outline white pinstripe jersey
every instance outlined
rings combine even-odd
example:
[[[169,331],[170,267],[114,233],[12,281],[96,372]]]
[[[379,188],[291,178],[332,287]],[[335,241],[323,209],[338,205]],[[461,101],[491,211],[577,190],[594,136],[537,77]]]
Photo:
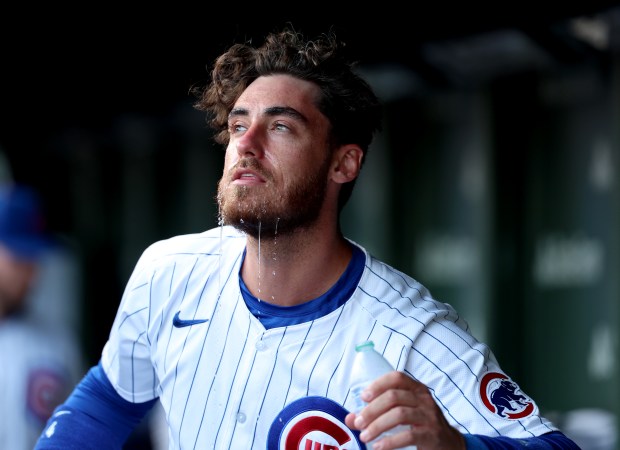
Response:
[[[366,261],[362,277],[352,297],[341,307],[319,319],[296,325],[267,330],[247,309],[239,288],[239,271],[247,238],[231,227],[221,227],[197,234],[178,236],[153,244],[144,252],[130,278],[102,356],[103,367],[116,391],[127,400],[141,403],[159,396],[170,427],[169,437],[170,449],[294,449],[303,448],[364,449],[356,434],[344,426],[344,415],[352,406],[349,381],[356,343],[371,339],[393,366],[427,385],[450,423],[462,432],[492,436],[533,437],[557,428],[539,414],[535,403],[502,372],[489,348],[472,337],[465,323],[450,306],[432,299],[428,291],[412,278],[365,253]],[[179,327],[172,324],[177,313],[182,321],[197,320],[193,325]]]

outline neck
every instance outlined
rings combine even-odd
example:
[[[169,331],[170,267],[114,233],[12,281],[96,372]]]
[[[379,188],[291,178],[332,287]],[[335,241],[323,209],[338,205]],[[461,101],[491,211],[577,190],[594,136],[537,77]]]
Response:
[[[350,245],[337,228],[328,233],[322,228],[319,229],[306,229],[282,235],[253,237],[248,236],[246,250],[246,255],[241,272],[244,282],[252,294],[262,300],[282,306],[293,306],[316,298],[324,293],[335,283],[345,270],[350,260],[352,252]]]

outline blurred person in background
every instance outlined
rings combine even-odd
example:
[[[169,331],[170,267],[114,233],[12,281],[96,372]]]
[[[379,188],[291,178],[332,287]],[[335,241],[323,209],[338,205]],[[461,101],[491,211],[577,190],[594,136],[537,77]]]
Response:
[[[30,301],[33,290],[37,287],[40,299],[44,299],[46,287],[39,283],[43,261],[49,255],[60,249],[60,245],[47,228],[41,199],[34,188],[4,180],[0,185],[0,416],[0,449],[31,450],[53,410],[61,402],[84,371],[81,352],[72,330],[63,328],[61,324],[53,326],[50,320],[39,320],[41,314],[32,314]],[[49,317],[55,317],[54,302],[47,307]]]

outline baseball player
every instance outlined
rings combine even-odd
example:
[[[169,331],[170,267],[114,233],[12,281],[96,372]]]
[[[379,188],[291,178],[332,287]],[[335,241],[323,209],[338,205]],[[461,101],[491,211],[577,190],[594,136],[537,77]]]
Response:
[[[68,448],[120,448],[131,430],[158,399],[167,422],[169,449],[363,450],[369,441],[397,425],[406,425],[405,430],[382,439],[373,448],[385,450],[414,445],[422,450],[480,448],[579,448],[539,412],[537,405],[501,368],[489,348],[469,333],[467,325],[451,307],[438,301],[414,278],[374,258],[364,247],[341,235],[338,217],[351,192],[374,134],[380,129],[381,114],[378,99],[341,53],[342,47],[332,33],[307,42],[299,33],[288,30],[269,35],[259,48],[237,43],[215,61],[211,84],[200,94],[196,107],[207,112],[217,141],[227,147],[217,198],[221,225],[206,232],[177,236],[153,244],[143,252],[129,280],[100,360],[53,415],[38,442],[37,449]],[[370,384],[362,396],[368,406],[354,412],[351,383],[355,345],[370,339],[396,370]]]
[[[0,449],[31,450],[53,411],[67,396],[82,373],[81,359],[78,347],[70,334],[60,334],[33,320],[29,313],[29,294],[39,280],[38,276],[44,255],[52,251],[51,240],[45,232],[43,219],[38,197],[32,188],[9,183],[0,185]]]

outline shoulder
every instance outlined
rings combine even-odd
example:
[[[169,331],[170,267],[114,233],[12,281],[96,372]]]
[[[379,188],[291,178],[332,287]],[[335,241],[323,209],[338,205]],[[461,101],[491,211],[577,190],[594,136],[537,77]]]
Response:
[[[246,236],[232,227],[226,226],[211,229],[198,233],[178,235],[154,242],[146,248],[140,257],[138,263],[138,268],[146,265],[155,264],[159,261],[177,261],[184,258],[207,257],[218,257],[224,255],[236,254],[244,250],[246,242]]]
[[[442,316],[449,316],[456,313],[450,305],[434,298],[426,286],[410,275],[375,257],[362,247],[359,247],[364,251],[366,258],[366,263],[359,287],[368,302],[382,304],[387,308],[393,309],[395,308],[404,313],[427,311],[435,315],[440,312]]]
[[[198,233],[178,235],[154,242],[143,251],[133,269],[127,288],[140,286],[147,282],[156,272],[160,275],[191,271],[199,260],[202,266],[216,264],[220,267],[231,264],[239,260],[245,248],[246,236],[238,231],[231,227],[218,227]]]
[[[356,303],[367,312],[373,321],[387,330],[407,336],[410,342],[424,330],[439,327],[444,330],[451,330],[450,334],[458,335],[461,339],[472,340],[467,323],[451,305],[433,297],[428,288],[410,275],[375,257],[362,248],[366,255],[366,264],[355,295]]]
[[[237,230],[229,226],[223,226],[214,228],[198,233],[178,235],[155,242],[145,249],[142,257],[149,257],[154,258],[168,255],[183,254],[202,254],[219,253],[222,249],[237,246],[241,248],[245,247],[246,236]]]

